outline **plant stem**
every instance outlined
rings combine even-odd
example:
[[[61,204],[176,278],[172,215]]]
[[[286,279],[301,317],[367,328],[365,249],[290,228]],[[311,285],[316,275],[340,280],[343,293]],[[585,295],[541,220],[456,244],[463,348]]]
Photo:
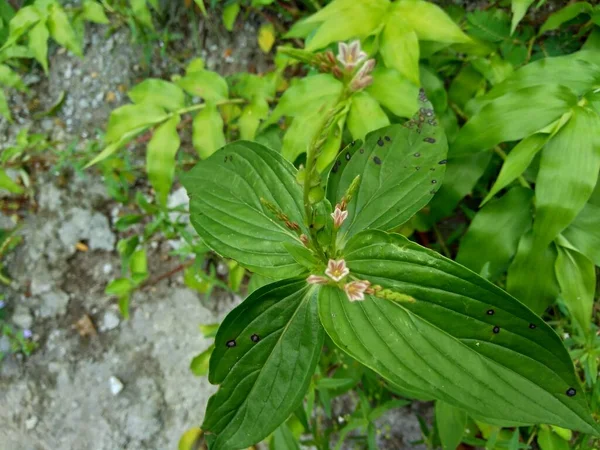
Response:
[[[193,105],[170,113],[169,118],[178,113],[178,115],[199,110],[204,108],[207,104],[205,101],[204,103]],[[229,99],[218,102],[216,102],[216,106],[219,106],[229,104],[241,104],[247,101],[244,99]]]
[[[434,223],[433,228],[434,232],[436,236],[437,241],[439,244],[442,251],[447,258],[451,258],[451,253],[438,227]]]

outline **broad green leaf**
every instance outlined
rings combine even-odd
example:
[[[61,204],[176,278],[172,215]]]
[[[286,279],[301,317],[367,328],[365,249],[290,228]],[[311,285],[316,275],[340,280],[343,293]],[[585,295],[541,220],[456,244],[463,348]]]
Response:
[[[442,401],[435,402],[435,415],[436,425],[442,446],[442,450],[456,450],[462,440],[467,420],[467,415],[465,411]]]
[[[137,103],[143,103],[152,104],[166,109],[170,111],[175,111],[185,106],[185,95],[182,89],[178,86],[170,82],[160,79],[148,78],[137,85],[127,93],[132,102]]]
[[[300,231],[308,235],[304,222],[304,209],[301,189],[295,181],[296,169],[278,153],[259,144],[244,141],[240,141],[228,145],[205,160],[200,162],[189,172],[183,176],[183,183],[191,199],[190,207],[191,221],[201,238],[218,253],[227,258],[235,260],[251,271],[273,278],[299,275],[305,272],[284,247],[284,243],[301,244],[299,237]],[[298,232],[290,229],[263,205],[261,198],[269,202],[301,228]]]
[[[15,15],[10,21],[9,26],[9,34],[8,38],[2,47],[4,49],[12,46],[24,34],[42,18],[40,13],[36,7],[30,5],[19,9]]]
[[[255,137],[260,124],[262,120],[266,119],[269,113],[269,106],[265,98],[256,96],[252,99],[250,103],[244,107],[241,115],[238,120],[238,123],[241,139],[246,140],[253,140]]]
[[[394,14],[389,17],[381,35],[380,52],[387,67],[394,69],[418,87],[420,83],[419,78],[419,44],[417,34],[402,18],[401,14]]]
[[[82,16],[85,20],[101,24],[108,24],[109,21],[105,13],[104,8],[101,4],[94,0],[84,0],[83,5],[82,12]]]
[[[291,125],[287,130],[283,138],[283,142],[281,150],[281,154],[290,162],[294,162],[298,156],[308,151],[309,147],[320,128],[322,115],[316,114],[307,114],[294,118]]]
[[[547,426],[542,426],[538,432],[537,442],[541,450],[570,450],[571,448],[568,442],[560,437],[555,433]]]
[[[55,41],[76,55],[82,57],[83,54],[80,43],[75,33],[63,8],[58,3],[53,3],[50,7],[47,22],[49,33]]]
[[[148,178],[156,193],[159,203],[166,204],[167,198],[170,191],[175,171],[175,156],[180,144],[180,139],[177,130],[177,126],[180,121],[180,117],[176,115],[158,127],[148,145],[146,156],[146,167]]]
[[[276,429],[272,436],[271,443],[269,449],[272,450],[301,450],[297,439],[295,438],[287,424],[284,423]]]
[[[106,132],[105,139],[106,143],[113,143],[118,141],[127,133],[138,128],[145,127],[161,122],[168,118],[168,114],[161,107],[151,104],[131,104],[117,108],[111,112]]]
[[[578,251],[586,256],[600,267],[600,227],[597,225],[600,224],[600,206],[588,202],[575,219],[570,225],[562,234]]]
[[[0,63],[0,84],[7,87],[11,87],[21,91],[25,91],[26,87],[22,80],[20,76],[6,65]]]
[[[207,102],[217,102],[225,100],[228,98],[228,89],[226,81],[217,73],[205,70],[199,70],[197,71],[189,72],[183,77],[177,81],[177,85],[190,94],[201,98]]]
[[[528,308],[499,288],[458,264],[401,236],[377,231],[368,231],[357,235],[342,252],[352,276],[369,281],[399,294],[412,297],[415,302],[397,301],[369,296],[362,302],[349,302],[344,292],[336,287],[322,286],[319,297],[319,312],[323,326],[336,345],[359,361],[395,383],[422,391],[475,415],[481,415],[492,419],[523,423],[549,423],[594,434],[598,432],[567,351],[554,331]]]
[[[531,163],[533,159],[546,143],[550,137],[548,134],[536,133],[524,139],[520,142],[511,150],[503,164],[502,168],[495,182],[490,191],[481,204],[486,203],[494,196],[521,175]]]
[[[497,85],[506,79],[514,70],[512,65],[508,62],[502,59],[498,54],[495,53],[486,58],[477,58],[472,60],[472,66],[484,76],[489,81],[491,85]]]
[[[575,107],[571,118],[546,145],[542,152],[539,171],[536,182],[536,217],[533,230],[539,245],[543,246],[547,245],[572,222],[588,201],[596,184],[600,167],[600,118],[596,112],[582,107]]]
[[[206,107],[196,114],[192,122],[193,136],[192,138],[194,147],[201,158],[206,159],[217,150],[225,145],[225,138],[223,128],[224,124],[221,116],[216,106],[212,104],[206,104]]]
[[[350,0],[335,0],[309,18],[311,22],[316,23],[321,22],[315,33],[306,44],[306,50],[311,51],[317,50],[327,46],[333,42],[344,41],[354,38],[364,38],[373,33],[383,22],[390,3],[388,0],[364,0],[360,1]]]
[[[390,121],[375,99],[365,92],[360,92],[353,95],[348,117],[348,128],[355,140],[364,139],[367,134],[373,131],[389,125]]]
[[[533,191],[522,187],[515,187],[501,198],[488,204],[477,213],[461,242],[456,261],[472,270],[487,279],[494,280],[504,273],[516,253],[518,244],[521,237],[531,226],[532,220],[532,203]]]
[[[462,110],[469,100],[476,97],[485,92],[486,82],[481,73],[477,71],[470,65],[465,65],[451,82],[448,94],[450,101],[456,103]]]
[[[552,84],[530,87],[508,93],[486,104],[463,126],[451,148],[451,156],[463,155],[490,149],[502,142],[519,140],[536,132],[558,119],[573,106],[577,103],[578,97],[569,89],[563,86]]]
[[[410,25],[415,32],[420,40],[432,41],[450,43],[470,43],[471,39],[463,33],[459,26],[445,13],[443,9],[436,5],[427,1],[421,0],[400,0],[394,4],[392,14],[402,18],[406,23]]]
[[[593,10],[593,6],[586,2],[577,2],[570,4],[551,14],[541,28],[538,34],[540,35],[546,32],[559,28],[564,23],[575,18],[579,15],[585,13],[591,14]]]
[[[324,335],[317,311],[317,297],[318,289],[308,286],[304,280],[288,280],[268,285],[254,292],[244,302],[229,313],[218,330],[210,363],[209,382],[220,385],[218,392],[210,398],[202,428],[207,432],[217,434],[211,450],[241,449],[257,443],[275,430],[300,405],[315,369],[323,343]]]
[[[14,182],[6,173],[4,169],[0,168],[0,190],[4,190],[15,194],[19,194],[25,191],[24,190],[23,187]]]
[[[130,0],[130,3],[134,18],[142,25],[148,29],[153,30],[154,26],[152,21],[152,17],[147,5],[146,0]]]
[[[535,0],[511,0],[511,8],[513,16],[511,24],[511,34],[513,34],[517,26],[522,19],[525,15],[527,11],[530,6]]]
[[[10,108],[7,101],[6,96],[3,89],[0,88],[0,115],[4,116],[11,124],[13,121],[12,116],[10,110]]]
[[[515,257],[508,270],[507,277],[507,290],[536,313],[541,314],[551,304],[556,300],[559,290],[555,274],[556,249],[552,246],[541,248],[534,247],[532,231],[522,236]]]
[[[300,116],[305,116],[318,113],[324,115],[336,102],[342,91],[342,83],[329,74],[319,74],[303,78],[295,82],[285,91],[271,115],[265,124],[265,126],[275,123],[283,116],[295,117]]]
[[[471,36],[484,41],[495,42],[500,42],[510,37],[510,20],[506,12],[500,9],[494,10],[476,10],[471,12],[466,16],[468,24],[468,30]]]
[[[596,271],[593,263],[587,257],[576,251],[565,246],[557,245],[556,275],[561,292],[561,296],[565,302],[575,323],[577,323],[584,334],[588,332],[592,318],[592,312],[596,287]]]
[[[417,100],[419,90],[417,86],[401,75],[396,70],[379,67],[373,73],[373,83],[365,90],[384,107],[388,109],[397,116],[408,118],[412,116],[417,110],[419,106]]]
[[[341,152],[332,169],[327,189],[327,196],[333,206],[341,200],[356,177],[360,175],[360,183],[348,207],[348,216],[338,234],[338,240],[343,242],[364,229],[392,230],[405,222],[429,202],[443,181],[447,151],[447,143],[443,130],[438,123],[431,105],[422,91],[420,95],[420,110],[411,120],[402,125],[393,125],[368,134],[364,144],[356,143],[348,150]]]
[[[237,17],[239,13],[240,9],[240,4],[236,2],[228,5],[224,8],[222,15],[223,24],[228,31],[232,31]]]
[[[33,26],[29,33],[29,47],[34,57],[42,66],[45,73],[48,73],[48,44],[49,32],[44,21],[40,21],[34,26]]]

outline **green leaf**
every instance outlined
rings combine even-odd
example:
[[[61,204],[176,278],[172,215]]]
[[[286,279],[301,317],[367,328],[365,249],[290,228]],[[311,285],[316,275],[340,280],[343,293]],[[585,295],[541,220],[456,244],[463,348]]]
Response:
[[[598,225],[600,222],[600,205],[595,205],[589,202],[582,210],[570,225],[562,234],[578,251],[586,256],[600,267],[600,228]]]
[[[259,29],[257,39],[259,46],[264,53],[269,53],[271,50],[275,41],[275,30],[273,24],[269,23],[261,25]]]
[[[417,86],[420,86],[419,75],[419,44],[416,32],[407,25],[399,14],[394,14],[389,17],[386,25],[381,35],[380,52],[387,67],[394,69]]]
[[[284,423],[276,429],[272,436],[271,443],[269,449],[272,450],[301,450],[297,439],[295,438],[287,424]]]
[[[144,128],[163,121],[167,119],[168,115],[163,108],[153,104],[130,104],[117,108],[111,112],[106,132],[105,139],[106,143],[114,143],[118,141],[127,133],[140,128]]]
[[[569,89],[563,86],[552,84],[530,87],[508,93],[486,104],[463,126],[451,148],[451,156],[457,156],[487,150],[503,142],[522,139],[540,130],[558,119],[573,106],[577,103],[578,97]]]
[[[473,67],[478,71],[489,81],[491,85],[497,85],[506,79],[514,70],[512,65],[508,62],[502,59],[498,54],[494,53],[487,58],[477,58],[472,60]]]
[[[353,95],[348,117],[348,128],[355,140],[364,139],[366,134],[389,125],[390,121],[375,99],[365,92],[360,92]]]
[[[78,56],[83,57],[83,54],[80,43],[75,33],[63,8],[58,3],[53,3],[49,9],[49,15],[47,21],[48,29],[53,39],[62,46]]]
[[[148,178],[156,193],[159,202],[166,206],[167,198],[171,188],[175,170],[175,156],[180,144],[180,139],[177,130],[177,126],[180,121],[180,117],[176,115],[158,127],[148,145],[146,156],[146,166]]]
[[[0,114],[4,117],[11,123],[13,122],[13,121],[9,106],[3,89],[0,89]]]
[[[396,70],[379,67],[373,73],[373,84],[365,90],[383,106],[399,117],[404,117],[409,118],[416,112],[419,106],[416,100],[419,92],[418,87],[398,73]]]
[[[162,107],[170,111],[177,111],[185,106],[185,95],[182,89],[178,86],[170,82],[159,79],[149,78],[138,84],[132,89],[127,94],[131,101],[138,104],[145,103]]]
[[[542,152],[539,171],[536,182],[536,217],[533,230],[539,245],[543,246],[547,245],[574,220],[590,198],[596,184],[600,167],[600,117],[592,110],[581,107],[575,107],[571,118],[548,143]]]
[[[281,150],[281,154],[290,162],[294,162],[298,156],[307,151],[315,136],[319,132],[322,116],[317,113],[312,114],[307,114],[300,116],[294,118],[291,125],[287,130],[283,138],[283,142]]]
[[[260,124],[262,120],[266,119],[269,113],[269,106],[265,98],[257,96],[247,105],[244,108],[241,115],[238,120],[238,124],[240,132],[240,138],[244,140],[253,140],[255,137]]]
[[[503,164],[502,168],[495,182],[490,191],[483,201],[482,205],[488,202],[494,196],[521,175],[531,163],[533,159],[546,143],[551,136],[543,133],[536,133],[524,139],[520,142],[511,150]]]
[[[442,401],[437,401],[435,404],[435,416],[437,429],[442,445],[442,450],[456,450],[462,440],[467,420],[467,415],[465,411]]]
[[[463,109],[469,100],[484,92],[485,92],[486,84],[485,80],[480,72],[475,70],[471,65],[465,65],[451,83],[448,92],[449,99]]]
[[[450,43],[470,43],[471,39],[463,33],[459,26],[445,13],[443,9],[436,5],[427,1],[421,0],[401,0],[393,4],[392,17],[401,17],[403,21],[410,25],[415,32],[420,40]]]
[[[304,280],[288,280],[268,285],[254,292],[240,305],[230,312],[219,328],[215,341],[215,347],[210,363],[209,381],[220,385],[218,392],[209,399],[202,429],[217,435],[211,450],[240,449],[255,444],[269,435],[300,405],[315,369],[320,354],[324,336],[317,312],[317,289],[308,286]]]
[[[511,0],[511,8],[513,16],[511,24],[511,34],[513,34],[517,26],[522,19],[525,15],[527,11],[530,6],[535,0]]]
[[[591,14],[593,11],[593,6],[586,2],[577,2],[568,5],[551,14],[540,29],[538,34],[540,35],[548,31],[554,30],[560,27],[563,23],[567,22],[584,13]]]
[[[352,275],[359,279],[366,279],[396,293],[412,297],[414,302],[391,300],[369,296],[362,302],[349,302],[344,292],[336,287],[322,286],[319,297],[319,312],[323,326],[336,345],[359,361],[394,383],[420,391],[465,410],[471,415],[527,424],[534,423],[549,423],[594,434],[598,433],[568,353],[557,334],[540,318],[518,301],[494,285],[460,265],[410,241],[401,235],[391,235],[378,231],[369,231],[356,236],[342,252]]]
[[[516,255],[508,270],[507,277],[507,290],[536,313],[541,314],[551,304],[556,300],[559,290],[555,274],[556,249],[552,246],[540,249],[533,246],[533,233],[530,231],[521,238],[518,246]]]
[[[558,255],[556,261],[556,275],[561,292],[561,296],[564,300],[567,307],[574,322],[578,324],[584,335],[589,331],[596,287],[596,271],[593,262],[580,253],[565,246],[557,245]],[[560,243],[563,238],[558,241]]]
[[[261,198],[269,202],[300,227],[301,232],[309,234],[305,228],[303,200],[301,191],[295,180],[297,170],[278,153],[259,144],[244,141],[240,141],[228,145],[205,160],[200,162],[189,172],[183,176],[183,182],[191,199],[190,207],[191,221],[201,238],[220,255],[235,260],[250,270],[272,278],[300,275],[305,271],[293,258],[284,247],[285,242],[301,245],[299,234],[291,230],[261,203]]]
[[[2,49],[6,49],[16,43],[19,38],[38,22],[42,18],[38,10],[33,6],[26,6],[19,9],[15,15],[10,21],[9,26],[9,35],[6,41],[2,47]]]
[[[99,3],[94,0],[84,0],[83,5],[82,12],[82,16],[85,20],[101,24],[108,24],[109,21],[104,11],[104,7]]]
[[[517,187],[511,190],[499,200],[491,202],[477,213],[461,242],[456,261],[484,277],[491,280],[495,280],[505,272],[516,252],[519,241],[523,234],[531,227],[532,219],[532,204],[533,190]]]
[[[118,150],[125,145],[135,137],[146,130],[149,125],[144,125],[139,127],[132,130],[126,132],[115,142],[111,143],[107,146],[95,157],[89,162],[88,162],[84,168],[87,168],[109,157]]]
[[[491,42],[500,42],[510,37],[510,21],[505,11],[498,9],[490,11],[478,10],[473,11],[466,15],[468,26],[468,31],[475,38]]]
[[[177,85],[192,95],[200,97],[207,102],[217,102],[225,100],[228,98],[228,88],[225,79],[218,75],[217,73],[205,70],[200,70],[191,72],[189,72],[183,77],[177,81]]]
[[[350,0],[335,0],[310,17],[305,23],[319,23],[318,29],[306,44],[306,50],[313,51],[325,47],[334,42],[344,41],[354,38],[365,38],[376,30],[384,20],[390,2],[386,0],[364,0],[360,1]],[[290,35],[294,33],[294,28],[291,29]]]
[[[538,432],[537,442],[541,450],[568,450],[571,448],[568,442],[561,438],[556,434],[547,426],[542,426]]]
[[[207,11],[203,0],[194,0],[194,1],[199,8],[201,12],[205,18],[208,17]]]
[[[109,295],[121,296],[129,293],[133,288],[133,286],[130,279],[124,278],[120,278],[114,280],[109,283],[105,289],[105,293]]]
[[[360,175],[360,184],[348,206],[348,217],[338,232],[338,240],[343,242],[364,229],[374,229],[391,230],[404,223],[429,202],[443,181],[447,151],[446,138],[436,119],[431,105],[422,93],[420,97],[422,106],[414,118],[403,125],[393,125],[368,134],[363,145],[355,144],[347,151],[340,153],[330,176],[327,189],[327,195],[332,205],[337,204],[345,194],[355,178]]]
[[[24,193],[23,187],[14,182],[6,173],[4,169],[0,167],[0,189],[16,194]]]
[[[18,74],[12,70],[6,65],[0,63],[0,84],[5,86],[14,88],[21,91],[25,91],[27,89],[25,85]]]
[[[49,32],[44,21],[39,21],[31,30],[29,33],[29,47],[34,57],[42,66],[46,75],[48,72],[48,44]]]
[[[133,15],[137,22],[138,22],[145,27],[153,31],[154,27],[152,20],[152,17],[145,0],[130,0],[131,7]]]
[[[199,354],[193,358],[190,364],[190,369],[195,376],[206,376],[209,371],[209,363],[210,359],[215,347],[213,343],[204,351]]]
[[[223,23],[226,29],[231,32],[235,23],[235,22],[240,10],[240,6],[239,3],[231,3],[224,8],[222,16]]]
[[[214,104],[206,104],[206,107],[196,114],[193,120],[192,129],[193,127],[193,145],[201,158],[206,159],[217,150],[225,145],[225,138],[223,128],[223,121],[218,109]]]

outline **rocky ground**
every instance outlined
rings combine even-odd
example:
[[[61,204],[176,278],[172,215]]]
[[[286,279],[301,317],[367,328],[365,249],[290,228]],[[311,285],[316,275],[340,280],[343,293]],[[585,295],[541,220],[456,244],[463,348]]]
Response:
[[[6,306],[15,327],[32,330],[39,347],[31,357],[11,356],[0,363],[0,450],[77,449],[103,450],[174,449],[183,431],[200,423],[207,400],[215,388],[204,378],[194,377],[188,368],[191,358],[211,344],[199,334],[198,325],[217,322],[240,299],[221,291],[206,299],[185,287],[179,275],[158,282],[133,296],[131,320],[122,320],[113,299],[103,293],[106,284],[120,273],[120,261],[114,246],[119,236],[113,226],[117,205],[110,200],[100,176],[92,171],[64,178],[61,174],[41,173],[35,181],[34,207],[20,224],[24,242],[6,261],[13,284],[4,290]],[[74,142],[80,149],[86,148],[104,126],[111,110],[126,100],[124,91],[148,73],[157,76],[181,72],[181,67],[159,54],[148,68],[140,60],[140,51],[124,27],[108,38],[103,27],[88,27],[84,60],[60,51],[51,56],[49,76],[35,71],[25,76],[32,93],[11,98],[16,124],[0,123],[0,150],[13,142],[19,129],[30,126],[32,131],[48,133],[61,149]],[[256,46],[256,26],[246,21],[230,34],[211,21],[200,24],[200,49],[189,42],[178,44],[182,53],[205,58],[208,67],[226,73],[249,69],[264,70],[268,61]],[[381,428],[390,436],[383,448],[418,448],[409,443],[421,437],[416,417],[409,407],[389,414],[381,420]],[[158,243],[149,257],[152,273],[164,273],[179,263],[168,256],[169,243]],[[56,116],[33,120],[34,111],[47,110],[64,90],[66,97]],[[0,227],[9,228],[15,225],[10,217],[0,214]],[[0,339],[0,350],[7,351],[7,338]],[[82,241],[88,246],[87,252],[77,247]]]

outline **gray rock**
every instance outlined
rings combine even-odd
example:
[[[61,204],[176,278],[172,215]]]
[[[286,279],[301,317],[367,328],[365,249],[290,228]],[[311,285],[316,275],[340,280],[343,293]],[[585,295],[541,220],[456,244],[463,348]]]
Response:
[[[110,390],[112,395],[116,396],[117,395],[124,389],[124,385],[123,384],[117,377],[113,376],[112,375],[109,379],[109,384]]]
[[[109,222],[106,216],[96,212],[93,216],[90,224],[89,239],[89,246],[91,250],[100,250],[113,251],[116,239],[110,228]]]
[[[118,314],[112,311],[106,311],[103,316],[99,329],[103,332],[112,330],[118,327],[120,323],[120,318]]]
[[[36,416],[32,416],[25,420],[25,428],[28,430],[32,430],[37,426],[38,422],[38,418]]]
[[[33,317],[29,309],[25,306],[19,303],[15,308],[11,319],[14,324],[23,329],[28,329],[32,327],[33,321]]]
[[[56,290],[41,295],[40,299],[41,301],[39,311],[39,316],[44,318],[60,316],[65,315],[69,301],[69,295],[61,290]]]

